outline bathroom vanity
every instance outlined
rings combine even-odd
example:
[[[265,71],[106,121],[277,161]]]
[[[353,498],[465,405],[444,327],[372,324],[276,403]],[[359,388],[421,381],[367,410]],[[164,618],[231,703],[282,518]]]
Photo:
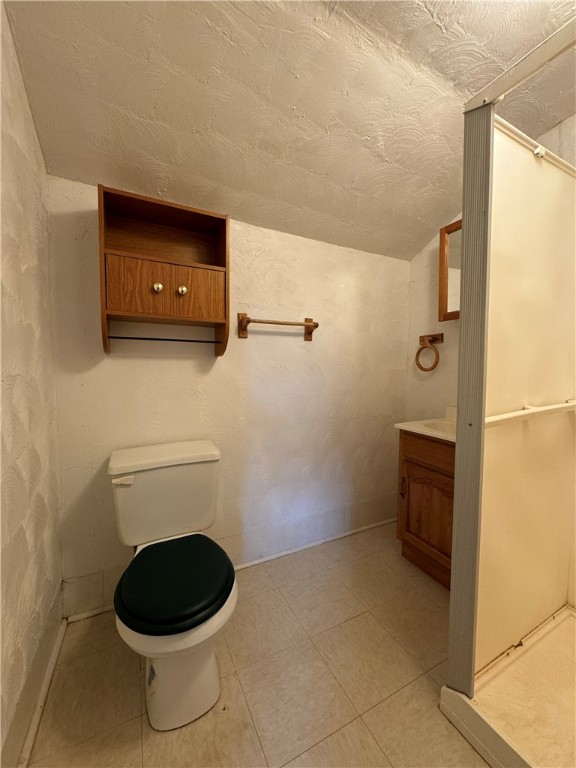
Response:
[[[397,523],[397,536],[402,542],[402,555],[446,587],[450,588],[453,499],[454,491],[455,421],[436,419],[427,421],[411,422],[394,425],[400,430],[399,449],[399,489]]]

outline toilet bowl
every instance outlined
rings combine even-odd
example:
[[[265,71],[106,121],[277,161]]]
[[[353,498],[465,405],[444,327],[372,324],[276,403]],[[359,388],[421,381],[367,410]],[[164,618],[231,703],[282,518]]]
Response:
[[[117,451],[112,455],[108,470],[112,477],[119,533],[124,542],[136,545],[134,557],[120,578],[114,596],[117,630],[128,646],[146,659],[145,696],[149,722],[155,730],[169,730],[192,722],[213,707],[220,695],[220,682],[215,650],[215,637],[233,613],[238,594],[233,565],[222,547],[201,532],[180,532],[195,520],[205,523],[214,517],[209,507],[215,505],[215,462],[220,458],[217,449],[205,440]],[[153,531],[173,534],[153,539]],[[199,464],[214,464],[207,469]]]

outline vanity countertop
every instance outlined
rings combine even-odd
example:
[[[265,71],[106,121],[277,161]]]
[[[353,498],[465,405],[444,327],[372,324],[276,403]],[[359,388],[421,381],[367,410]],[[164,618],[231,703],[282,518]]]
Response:
[[[455,443],[456,439],[456,409],[451,406],[447,406],[444,418],[423,419],[409,422],[398,423],[393,426],[397,429],[410,432],[446,441]]]

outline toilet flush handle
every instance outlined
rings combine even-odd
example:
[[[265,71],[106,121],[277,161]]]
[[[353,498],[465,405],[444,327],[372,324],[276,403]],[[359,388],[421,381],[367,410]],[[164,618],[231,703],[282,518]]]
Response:
[[[134,482],[134,477],[135,476],[131,475],[124,476],[118,477],[112,479],[112,484],[117,485],[132,485]]]

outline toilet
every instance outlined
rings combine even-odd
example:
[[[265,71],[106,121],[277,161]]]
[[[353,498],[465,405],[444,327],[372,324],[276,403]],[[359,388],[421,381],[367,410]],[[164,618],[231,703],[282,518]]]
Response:
[[[130,648],[146,658],[145,698],[150,725],[158,731],[170,730],[191,722],[207,712],[219,699],[220,685],[214,638],[232,615],[237,601],[237,589],[234,568],[225,551],[201,531],[209,527],[215,519],[217,477],[220,452],[211,441],[188,441],[118,450],[112,453],[108,468],[112,484],[117,527],[122,543],[135,547],[134,557],[119,580],[114,597],[117,631]]]

